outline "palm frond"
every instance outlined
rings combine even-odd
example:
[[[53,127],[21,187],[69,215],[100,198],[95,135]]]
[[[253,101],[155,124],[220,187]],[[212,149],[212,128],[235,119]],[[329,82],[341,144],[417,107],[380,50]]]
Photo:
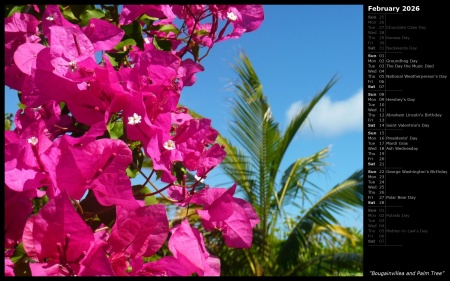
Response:
[[[294,266],[298,261],[298,256],[301,249],[307,246],[307,239],[306,234],[311,233],[314,225],[327,227],[338,222],[333,214],[339,214],[345,209],[351,207],[363,207],[363,171],[359,170],[352,174],[348,179],[337,185],[316,202],[299,220],[296,226],[280,248],[279,263],[286,267]]]
[[[279,208],[281,208],[289,203],[297,197],[299,191],[301,191],[307,188],[305,185],[307,179],[309,175],[315,172],[323,170],[323,166],[328,165],[327,163],[322,160],[327,157],[329,151],[329,147],[326,147],[310,156],[306,157],[299,158],[286,169],[281,179],[281,185],[276,197],[279,199]]]
[[[239,59],[236,64],[232,66],[238,76],[238,80],[235,84],[236,97],[232,99],[232,113],[233,122],[230,127],[230,133],[241,145],[246,153],[248,153],[252,167],[257,173],[257,180],[253,187],[258,195],[256,204],[254,205],[260,218],[260,226],[266,234],[269,222],[271,198],[275,183],[270,176],[273,161],[276,157],[276,152],[280,137],[278,126],[271,114],[270,107],[266,97],[263,92],[261,83],[250,61],[244,51],[239,54]]]
[[[274,166],[272,172],[272,177],[275,177],[285,153],[294,137],[304,124],[308,117],[310,113],[317,104],[321,99],[330,89],[337,81],[336,77],[332,77],[325,87],[317,94],[313,98],[309,103],[304,106],[290,122],[283,134],[281,135],[281,139],[276,154],[278,158],[274,163]]]

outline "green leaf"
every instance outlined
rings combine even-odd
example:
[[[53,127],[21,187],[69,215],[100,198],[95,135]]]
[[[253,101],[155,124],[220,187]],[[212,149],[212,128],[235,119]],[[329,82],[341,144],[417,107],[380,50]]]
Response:
[[[164,25],[160,26],[159,31],[161,31],[167,33],[172,32],[176,34],[178,34],[179,30],[175,26],[171,24],[166,24],[168,25]]]
[[[156,170],[155,175],[156,173],[156,180],[159,180],[160,179],[162,175],[162,171],[160,170]]]
[[[119,139],[123,134],[123,122],[119,120],[116,121],[111,123],[111,122],[108,123],[107,128],[111,138],[114,139]]]
[[[9,113],[5,113],[5,130],[7,131],[11,129],[13,122],[13,114]]]
[[[167,51],[171,51],[172,47],[172,45],[171,41],[160,38],[154,37],[153,39],[153,43],[155,47],[159,50]]]
[[[144,14],[142,15],[138,18],[138,21],[143,21],[147,27],[153,26],[152,25],[155,20],[158,20],[158,18],[147,16],[149,15]]]
[[[176,178],[177,178],[178,183],[182,184],[184,175],[188,174],[186,169],[181,162],[176,162],[173,166],[173,170]]]
[[[59,104],[61,112],[65,107],[66,106],[65,102],[60,102]]]
[[[179,32],[179,29],[175,27],[175,26],[171,24],[166,24],[168,25],[162,25],[150,26],[149,25],[148,30],[154,30],[164,32],[166,33],[173,32],[176,34],[180,33]]]
[[[116,58],[116,57],[109,55],[111,54],[106,53],[105,54],[107,57],[109,61],[113,67],[117,67],[119,65],[120,59],[118,62]]]
[[[47,195],[45,195],[41,197],[36,197],[32,199],[33,203],[33,214],[37,214],[42,207],[49,201],[49,199]]]
[[[112,226],[115,220],[116,216],[116,205],[108,206],[104,206],[99,203],[92,190],[89,190],[88,193],[79,203],[83,210],[85,214],[90,212],[93,219],[95,214],[97,215],[99,220],[107,226],[110,227]],[[94,220],[98,223],[97,219]]]
[[[63,13],[64,18],[73,23],[77,23],[79,19],[74,15],[72,11],[70,6],[68,6],[68,7],[62,10],[62,15]]]
[[[126,173],[129,178],[135,178],[137,176],[138,172],[138,170],[136,169],[134,169],[130,166],[129,165],[126,169]]]
[[[130,164],[127,168],[126,170],[127,176],[131,178],[135,178],[137,175],[139,171],[139,169],[142,169],[143,161],[144,163],[145,156],[140,147],[138,146],[134,147],[130,147],[131,151],[132,149],[132,153],[133,161],[134,165]],[[139,168],[134,168],[137,167]]]
[[[9,121],[11,120],[5,119],[5,131],[9,131],[11,128],[11,123],[13,122]]]
[[[146,196],[144,197],[143,195],[151,193],[151,191],[147,186],[143,186],[139,184],[137,185],[133,185],[132,188],[134,196],[137,200],[144,200],[146,206],[156,204],[157,202],[156,196]]]
[[[153,168],[153,164],[151,158],[150,158],[145,155],[144,154],[144,159],[142,165],[143,168],[149,168],[149,169]]]
[[[119,65],[119,63],[116,58],[116,57],[111,56],[107,53],[104,54],[108,57],[110,64],[111,62],[111,65],[115,67]]]
[[[197,61],[200,53],[200,49],[198,44],[194,44],[191,46],[191,50],[194,57],[194,60]]]
[[[70,9],[71,12],[75,18],[80,19],[80,16],[84,11],[89,10],[95,9],[95,5],[73,5],[62,7],[60,4],[60,8],[63,10],[66,9]]]
[[[10,259],[14,264],[14,272],[15,276],[31,276],[31,270],[29,266],[29,261],[28,263],[29,258],[26,253],[23,247],[23,242],[21,242],[15,249],[13,254]]]
[[[145,206],[150,205],[152,205],[157,203],[157,200],[155,196],[146,196],[144,200],[145,204]]]
[[[19,101],[18,106],[20,109],[25,109],[27,106],[20,102]]]
[[[4,10],[6,11],[10,8],[9,12],[7,16],[8,17],[12,16],[15,12],[20,13],[22,13],[27,7],[27,5],[15,6],[11,7],[11,5],[7,5],[6,9]]]
[[[15,249],[13,254],[10,259],[13,263],[16,263],[21,259],[25,257],[27,257],[27,255],[23,247],[23,242],[21,242]]]
[[[95,18],[99,19],[105,17],[105,13],[101,10],[97,9],[93,9],[91,10],[86,10],[80,15],[81,23],[80,21],[80,26],[85,26],[89,23],[90,19]]]
[[[114,48],[114,50],[119,51],[123,50],[123,47],[126,46],[133,45],[137,45],[136,41],[132,38],[127,38],[123,40],[117,44]]]
[[[137,21],[133,21],[131,24],[122,26],[121,28],[125,31],[126,36],[129,36],[123,38],[132,38],[136,42],[136,46],[140,48],[142,51],[144,48],[144,40],[142,36],[142,27]]]
[[[208,35],[210,32],[206,30],[197,30],[195,33],[196,35],[201,36]]]

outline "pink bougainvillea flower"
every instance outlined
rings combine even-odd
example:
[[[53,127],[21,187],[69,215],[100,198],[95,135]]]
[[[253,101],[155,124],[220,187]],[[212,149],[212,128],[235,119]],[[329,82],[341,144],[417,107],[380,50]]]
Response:
[[[178,107],[174,112],[173,110],[171,114],[172,118],[172,124],[174,124],[175,125],[173,129],[179,128],[178,127],[178,126],[189,120],[193,119],[193,118],[189,113],[187,108],[185,107]]]
[[[82,260],[80,265],[79,276],[114,276],[115,273],[109,260],[103,247],[106,243],[105,241],[97,236],[95,232],[95,241],[94,243],[87,252],[86,257]]]
[[[94,48],[91,42],[78,26],[55,26],[57,25],[49,27],[50,35],[49,39],[50,47],[50,55],[49,60],[54,69],[53,73],[57,74],[59,76],[72,80],[83,78],[86,76],[86,70],[81,72],[82,67],[79,64],[85,63],[84,68],[90,70],[91,75],[97,65],[95,61]]]
[[[51,181],[53,186],[58,187],[57,189],[49,190],[55,194],[50,193],[47,188],[47,195],[51,198],[58,193],[60,189],[64,190],[67,184],[70,186],[68,190],[70,196],[75,199],[80,199],[80,196],[84,195],[86,188],[83,177],[75,164],[69,161],[68,162],[73,169],[66,170],[68,174],[66,175],[61,175],[57,174],[61,168],[58,166],[62,155],[64,158],[71,157],[68,151],[71,147],[82,147],[96,140],[97,137],[103,135],[106,129],[105,123],[101,122],[94,125],[84,134],[80,138],[75,138],[69,135],[65,135],[55,140],[50,148],[45,153],[41,155],[41,161],[45,168]],[[69,177],[68,183],[64,180],[64,176]],[[69,184],[71,180],[72,185]]]
[[[170,5],[124,5],[121,12],[119,20],[119,25],[127,25],[140,16],[144,14],[149,15],[147,16],[154,17],[160,19],[173,19],[176,17],[173,13]]]
[[[172,10],[177,17],[184,20],[191,19],[194,17],[199,16],[205,13],[207,9],[207,5],[172,5]]]
[[[111,115],[110,107],[114,98],[114,93],[109,92],[107,88],[103,89],[95,86],[100,86],[96,83],[90,83],[88,82],[91,87],[80,91],[76,94],[72,95],[66,99],[66,103],[72,114],[76,120],[86,125],[91,126],[99,122],[107,123],[108,119]]]
[[[200,119],[191,119],[177,127],[175,138],[174,136],[173,141],[177,144],[177,148],[181,153],[183,157],[183,163],[186,168],[191,171],[197,170],[200,167],[205,167],[212,168],[218,165],[225,157],[225,151],[219,146],[213,148],[216,153],[212,153],[207,156],[203,155],[208,151],[208,146],[214,141],[218,134],[216,130],[211,127],[211,120],[206,118]],[[201,158],[205,163],[199,163]],[[204,176],[205,171],[202,171],[201,176]],[[217,153],[222,149],[223,153]],[[219,158],[214,158],[216,156]]]
[[[53,68],[49,61],[50,55],[50,48],[44,48],[37,55],[35,68],[32,68],[32,73],[30,78],[25,80],[21,89],[22,93],[21,98],[21,102],[27,106],[35,108],[50,100],[54,100],[58,102],[64,101],[69,94],[75,90],[75,86],[71,92],[67,87],[68,85],[64,78],[58,76],[53,73]]]
[[[30,14],[20,13],[15,12],[11,17],[5,18],[5,34],[4,32],[5,51],[4,55],[5,61],[5,65],[9,65],[13,63],[13,56],[17,48],[22,44],[26,42],[35,43],[40,41],[38,34],[38,25],[40,24],[39,20]]]
[[[220,262],[219,258],[212,256],[207,252],[202,235],[199,231],[190,225],[187,219],[184,219],[181,223],[170,230],[172,234],[168,242],[168,246],[174,257],[174,258],[178,260],[188,274],[189,275],[195,273],[199,276],[220,276]]]
[[[42,120],[37,120],[20,133],[20,136],[13,136],[15,132],[4,133],[6,137],[5,148],[5,185],[9,188],[18,192],[33,191],[34,196],[43,196],[46,192],[38,189],[49,184],[47,173],[41,159],[43,154],[49,149],[52,144],[48,137],[45,122]]]
[[[11,261],[10,257],[5,256],[4,264],[5,268],[4,272],[4,276],[15,276],[14,272],[14,268],[15,264]]]
[[[105,206],[109,206],[115,204],[131,209],[135,209],[140,206],[132,194],[130,179],[126,175],[125,169],[132,160],[131,151],[123,141],[110,139],[94,139],[98,136],[103,135],[106,128],[105,123],[101,122],[92,126],[89,131],[79,138],[75,138],[68,135],[65,135],[54,141],[52,147],[46,154],[41,157],[52,181],[60,190],[66,190],[73,199],[80,200],[85,193],[87,189],[92,189],[99,203]]]
[[[176,161],[182,161],[183,165],[189,170],[193,171],[199,169],[199,176],[204,177],[214,167],[218,165],[225,157],[225,152],[221,146],[213,147],[212,151],[208,153],[208,146],[217,136],[217,131],[210,127],[211,120],[205,118],[201,119],[192,119],[186,118],[186,121],[180,125],[176,124],[176,130],[172,130],[171,120],[170,115],[160,114],[156,120],[164,122],[155,122],[155,126],[162,129],[157,133],[157,138],[151,138],[146,148],[146,152],[153,161],[153,169],[162,171],[162,181],[169,183],[174,181],[175,177],[171,174],[173,165]],[[205,163],[199,164],[201,158]],[[170,118],[161,118],[165,116]]]
[[[140,91],[129,90],[134,95],[125,103],[122,116],[126,122],[126,126],[127,136],[132,140],[139,140],[145,149],[145,153],[153,160],[153,169],[160,171],[162,171],[162,181],[167,182],[172,182],[176,179],[171,173],[173,162],[182,160],[181,155],[178,150],[168,149],[168,147],[164,147],[164,144],[172,138],[170,134],[171,124],[171,114],[168,112],[157,114],[155,119],[151,121],[149,119],[146,111],[146,107],[143,101],[152,97],[156,99],[156,96],[148,95],[143,98],[143,93]]]
[[[178,203],[175,203],[176,205],[184,207],[185,205],[186,207],[189,202],[189,199],[188,199],[190,196],[189,192],[186,187],[175,185],[171,185],[168,189],[168,194],[171,199],[179,201]]]
[[[113,99],[124,96],[131,95],[126,88],[126,83],[125,81],[129,80],[129,71],[131,71],[131,68],[122,68],[118,71],[114,68],[106,55],[103,56],[104,63],[104,67],[99,67],[95,68],[95,80],[98,88],[104,90]],[[123,103],[122,105],[118,104],[116,108],[112,111],[120,111],[123,107]],[[90,86],[90,87],[95,86],[95,84]]]
[[[141,256],[149,257],[155,254],[164,243],[168,235],[169,227],[165,206],[161,204],[156,204],[152,205],[144,206],[132,211],[119,207],[116,210],[116,221],[111,231],[110,237],[104,249],[109,253],[118,252],[124,253],[129,257],[133,258]]]
[[[180,151],[176,148],[176,144],[174,143],[170,134],[171,122],[171,116],[170,112],[165,113],[159,114],[154,123],[155,128],[155,137],[151,138],[148,144],[145,148],[145,151],[148,156],[152,158],[153,162],[153,167],[154,169],[162,172],[161,179],[164,182],[169,183],[174,182],[176,178],[172,174],[172,169],[174,162],[183,160]]]
[[[21,13],[15,12],[13,15],[5,19],[5,35],[12,35],[13,33],[17,33],[23,35],[31,36],[36,34],[38,25],[40,24],[39,20],[34,17],[33,15],[25,13]]]
[[[226,156],[226,152],[224,149],[224,147],[216,143],[213,146],[208,149],[202,152],[202,153],[198,161],[198,166],[197,164],[196,169],[197,171],[196,176],[200,178],[206,178],[207,174],[214,168],[218,166],[223,160]]]
[[[105,58],[105,67],[94,67],[94,76],[92,76],[87,80],[79,84],[80,91],[74,95],[72,95],[66,100],[67,104],[73,115],[78,121],[90,126],[98,122],[102,122],[107,123],[112,114],[119,112],[130,102],[131,94],[124,89],[125,83],[120,77],[107,58]],[[79,68],[84,67],[80,63]]]
[[[44,205],[37,215],[31,216],[27,221],[23,235],[23,243],[24,249],[29,257],[37,262],[29,263],[33,276],[46,275],[69,276],[77,275],[80,267],[80,261],[85,258],[87,252],[94,242],[94,236],[91,230],[76,211],[69,197],[64,191]]]
[[[113,270],[115,276],[129,276],[128,270],[130,266],[129,257],[129,255],[128,255],[123,252],[113,252],[113,253],[109,255],[108,259]]]
[[[34,66],[35,69],[37,55],[42,49],[47,48],[43,45],[38,43],[25,43],[19,46],[14,54],[14,61],[18,68],[24,73],[28,75],[31,75],[31,70]]]
[[[42,22],[42,28],[44,36],[48,38],[50,37],[50,29],[48,29],[52,26],[67,26],[71,27],[78,26],[69,22],[69,21],[65,19],[60,10],[59,5],[47,5],[43,13]]]
[[[237,248],[250,248],[252,243],[253,234],[252,229],[259,222],[259,218],[251,205],[243,199],[233,197],[230,203],[229,199],[234,194],[236,187],[236,182],[231,188],[227,190],[223,188],[206,188],[194,195],[190,202],[201,205],[203,205],[203,210],[196,210],[202,220],[202,223],[206,230],[211,231],[217,229],[221,231],[227,246]],[[228,212],[223,212],[225,207]]]
[[[137,276],[188,276],[193,273],[186,270],[182,263],[178,260],[172,256],[166,256],[156,261],[143,264],[142,268],[137,272]]]
[[[27,194],[27,192],[17,192],[12,190],[8,188],[5,188],[4,193],[5,199],[5,203],[4,207],[6,211],[4,217],[4,225],[5,229],[4,244],[5,249],[14,248],[21,241],[22,237],[22,233],[26,222],[28,218],[32,213],[33,209],[33,205],[31,199],[33,198],[33,194]]]
[[[122,39],[125,32],[121,29],[111,23],[100,19],[92,18],[87,26],[83,27],[82,30],[93,45],[94,52],[101,50],[107,51],[113,49]]]
[[[5,86],[7,86],[11,88],[12,89],[19,91],[23,91],[24,84],[26,83],[26,79],[30,76],[22,72],[17,66],[18,65],[12,64],[14,65],[5,66],[4,70]]]
[[[220,11],[222,12],[220,15],[222,19],[228,19],[227,23],[231,23],[233,27],[232,32],[224,36],[220,33],[216,41],[217,42],[223,41],[228,39],[232,39],[241,37],[243,33],[250,32],[255,30],[259,28],[264,19],[264,11],[262,5],[231,5]]]
[[[155,49],[140,53],[137,61],[130,74],[130,84],[132,89],[139,91],[146,91],[144,92],[152,91],[151,85],[164,86],[172,86],[172,80],[177,79],[178,68],[180,67],[181,59],[177,56],[171,53],[164,51]]]
[[[170,230],[164,205],[145,205],[144,201],[135,199],[127,169],[133,159],[129,146],[134,141],[140,141],[146,155],[151,158],[153,171],[157,172],[157,180],[169,183],[167,193],[182,206],[193,203],[204,207],[197,210],[206,231],[221,230],[227,246],[249,248],[252,241],[252,230],[259,221],[253,207],[242,199],[234,198],[236,184],[229,189],[207,187],[195,194],[195,189],[211,170],[225,158],[224,147],[215,142],[219,132],[211,127],[211,119],[193,119],[186,109],[178,106],[182,89],[195,83],[197,73],[204,70],[195,48],[207,46],[209,50],[216,43],[258,29],[264,17],[262,5],[124,5],[117,26],[103,19],[92,18],[84,27],[68,21],[61,5],[42,5],[40,13],[38,5],[28,5],[27,11],[40,16],[39,20],[28,13],[16,13],[5,19],[5,85],[21,92],[21,102],[27,107],[15,113],[15,131],[5,131],[5,204],[8,211],[5,215],[5,275],[13,275],[21,268],[15,268],[11,258],[17,245],[22,242],[33,276],[220,276],[220,259],[208,253],[202,234],[185,219]],[[98,226],[88,209],[81,210],[77,201],[83,199],[87,189],[100,205],[114,207],[116,211],[114,224]],[[133,24],[143,14],[152,21],[138,21],[145,29],[143,51],[136,46],[126,47],[118,54],[114,48],[123,39],[125,32],[120,26]],[[181,163],[188,171],[196,171],[197,182],[188,189],[181,184],[177,185],[174,168]],[[107,124],[118,121],[123,123],[125,132],[120,139],[108,138]],[[172,255],[144,264],[145,258],[154,256],[166,241]],[[171,29],[177,15],[183,25],[182,35]],[[171,44],[171,49],[160,50],[159,39]],[[103,63],[96,63],[97,54],[105,51]],[[60,102],[66,106],[70,114],[61,114]],[[34,198],[45,196],[40,202],[45,205],[35,206]],[[194,59],[181,59],[186,54],[192,54]],[[225,21],[219,30],[219,20]]]
[[[193,36],[193,39],[197,44],[212,48],[214,43],[214,39],[216,28],[217,25],[213,25],[210,23],[206,23],[202,24],[197,24],[194,32],[195,36]],[[216,18],[214,20],[217,22]]]
[[[178,84],[180,92],[182,88],[186,86],[191,86],[195,83],[196,79],[195,74],[196,73],[204,71],[204,67],[200,64],[199,63],[195,63],[192,59],[187,59],[182,61],[179,69],[178,70],[178,76],[180,80],[179,85]]]
[[[131,182],[129,178],[126,174],[126,169],[132,160],[131,149],[121,140],[104,139],[100,139],[85,146],[83,150],[83,155],[87,157],[83,160],[75,156],[76,162],[85,161],[88,159],[95,162],[90,171],[81,171],[87,180],[87,188],[92,189],[99,203],[105,206],[109,206],[113,205],[120,206],[130,210],[139,208],[139,202],[133,196],[131,186]]]
[[[132,140],[141,141],[144,147],[148,144],[149,140],[153,137],[155,137],[155,128],[152,123],[149,119],[147,115],[146,108],[143,99],[143,93],[140,91],[135,91],[131,89],[130,91],[130,95],[126,97],[126,100],[123,105],[123,110],[122,115],[124,120],[124,124],[127,133],[127,137]]]
[[[60,151],[60,157],[54,172],[58,188],[62,190],[67,190],[71,197],[79,200],[84,194],[87,189],[92,189],[99,203],[105,206],[108,206],[116,204],[129,209],[137,209],[139,205],[132,195],[131,183],[125,172],[126,168],[132,160],[131,151],[125,143],[120,140],[104,139],[99,139],[83,145],[69,145],[65,143],[60,143],[59,147]],[[72,138],[69,136],[65,136],[61,139],[67,139]],[[47,163],[52,163],[49,158]]]
[[[69,131],[69,132],[73,130],[72,118],[66,114],[61,115],[61,110],[60,105],[55,101],[51,100],[47,102],[36,108],[27,107],[23,109],[17,111],[14,120],[16,127],[14,131],[20,134],[24,129],[37,120],[42,119],[44,120],[48,132],[47,136],[50,140],[54,140],[56,137]]]

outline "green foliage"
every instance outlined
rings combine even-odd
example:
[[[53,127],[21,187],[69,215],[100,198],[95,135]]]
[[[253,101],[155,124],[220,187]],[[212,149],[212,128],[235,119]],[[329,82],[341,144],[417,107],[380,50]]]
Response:
[[[80,15],[81,23],[80,21],[80,26],[86,26],[92,18],[95,18],[100,19],[105,17],[105,13],[101,10],[97,9],[93,8],[95,9],[87,9]]]
[[[23,242],[20,242],[14,250],[14,252],[12,256],[11,257],[11,261],[15,264],[14,267],[14,272],[15,276],[31,276],[31,270],[29,266],[28,259],[28,257],[23,247]]]
[[[64,18],[73,23],[77,23],[79,21],[77,17],[74,14],[71,8],[71,7],[66,8],[68,9],[63,9],[62,13],[64,17]]]
[[[12,16],[15,12],[21,13],[25,12],[28,8],[28,6],[26,5],[17,6],[11,5],[5,5],[5,18],[8,17]]]
[[[289,276],[334,275],[338,272],[355,273],[362,272],[362,247],[356,247],[357,243],[362,243],[360,235],[353,230],[340,226],[335,216],[349,210],[363,207],[363,172],[357,171],[344,181],[336,185],[323,195],[313,197],[321,189],[308,180],[310,175],[325,172],[325,168],[328,164],[323,160],[328,156],[329,148],[327,147],[309,156],[299,158],[289,165],[285,171],[280,173],[280,167],[290,143],[306,122],[309,114],[321,99],[337,81],[334,77],[300,111],[288,125],[285,131],[281,131],[271,113],[269,102],[263,91],[262,85],[247,55],[242,51],[236,64],[232,66],[239,78],[235,85],[235,96],[232,100],[231,113],[234,121],[230,127],[230,133],[240,146],[234,145],[231,140],[218,136],[218,142],[226,146],[227,156],[220,166],[228,177],[239,184],[239,191],[245,199],[249,201],[257,212],[261,222],[254,228],[253,246],[249,249],[231,249],[226,247],[220,234],[212,233],[205,237],[212,253],[221,257],[222,275]],[[294,217],[288,214],[287,207],[297,210]],[[193,116],[200,116],[190,111]]]
[[[153,43],[155,47],[159,50],[170,51],[172,49],[172,45],[171,41],[156,37],[153,38]]]
[[[113,139],[118,139],[122,136],[124,131],[123,128],[123,123],[121,120],[117,120],[113,121],[114,120],[110,119],[107,125],[107,129],[112,140]]]
[[[5,130],[7,131],[11,129],[13,122],[13,114],[9,113],[5,113]]]
[[[132,38],[136,43],[137,47],[139,47],[142,51],[144,48],[144,40],[142,36],[142,27],[139,22],[135,20],[131,24],[122,26],[122,28],[125,32],[124,40],[125,39]]]

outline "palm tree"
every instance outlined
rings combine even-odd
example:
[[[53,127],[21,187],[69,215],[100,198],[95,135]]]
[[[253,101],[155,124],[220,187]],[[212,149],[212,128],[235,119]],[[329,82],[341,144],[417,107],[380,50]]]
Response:
[[[332,275],[337,266],[341,269],[361,270],[362,258],[362,247],[356,247],[359,237],[355,231],[340,226],[335,215],[352,208],[359,208],[363,206],[363,170],[356,171],[344,181],[336,185],[317,200],[311,198],[310,194],[319,188],[308,180],[308,175],[324,171],[323,167],[328,164],[322,160],[328,156],[329,148],[327,147],[308,157],[299,158],[288,166],[279,179],[279,170],[287,150],[294,137],[306,122],[309,114],[317,103],[337,81],[334,76],[329,82],[292,120],[285,131],[281,132],[271,113],[270,106],[263,92],[262,85],[247,55],[242,51],[236,64],[232,66],[238,77],[238,82],[234,83],[236,95],[232,100],[232,113],[233,122],[230,127],[231,136],[240,144],[240,148],[223,136],[219,136],[218,141],[226,146],[227,156],[221,165],[224,173],[239,184],[240,194],[253,205],[261,221],[254,230],[253,246],[249,249],[230,249],[225,246],[219,234],[214,232],[206,236],[210,250],[221,258],[222,275]],[[292,218],[285,210],[288,205],[299,209],[298,215]],[[201,116],[191,111],[194,117]],[[301,199],[301,205],[295,199]]]

